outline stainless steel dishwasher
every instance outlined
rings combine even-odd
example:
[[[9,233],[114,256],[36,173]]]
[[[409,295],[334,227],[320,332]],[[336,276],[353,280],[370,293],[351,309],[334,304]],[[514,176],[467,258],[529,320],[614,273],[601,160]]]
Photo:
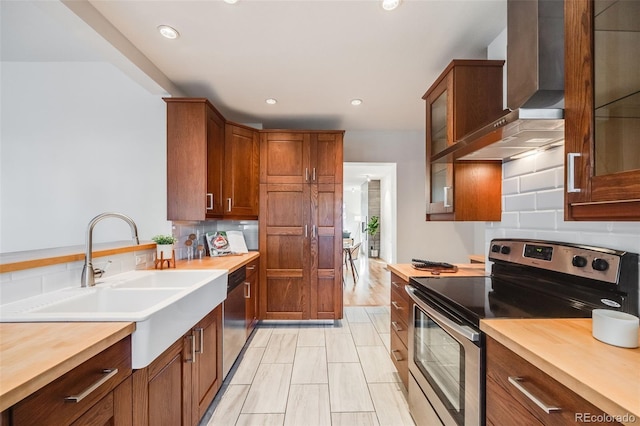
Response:
[[[242,349],[247,339],[245,320],[245,297],[244,284],[246,277],[245,265],[228,275],[227,297],[223,304],[224,319],[223,322],[223,379],[226,377]]]

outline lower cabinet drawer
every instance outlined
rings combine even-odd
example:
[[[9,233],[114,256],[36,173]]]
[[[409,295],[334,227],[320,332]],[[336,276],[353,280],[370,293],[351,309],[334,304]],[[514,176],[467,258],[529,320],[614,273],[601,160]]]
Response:
[[[599,417],[611,420],[601,410],[498,342],[491,338],[487,338],[486,367],[487,382],[486,387],[486,415],[488,424],[507,424],[532,425],[573,425],[580,423],[615,425],[620,423],[612,421],[601,423],[593,421]],[[589,416],[589,420],[585,420],[585,416]]]
[[[131,374],[131,340],[128,336],[62,376],[15,405],[11,408],[12,424],[21,426],[28,425],[35,425],[39,426],[50,425],[60,426],[72,423],[99,401],[106,396]]]
[[[391,331],[397,333],[398,336],[403,343],[405,347],[408,347],[408,323],[404,314],[404,312],[396,310],[392,306],[391,311],[391,324],[390,322]]]
[[[391,338],[391,350],[390,355],[398,374],[405,386],[405,388],[408,388],[408,351],[406,346],[404,345],[396,332],[392,331],[390,336]]]

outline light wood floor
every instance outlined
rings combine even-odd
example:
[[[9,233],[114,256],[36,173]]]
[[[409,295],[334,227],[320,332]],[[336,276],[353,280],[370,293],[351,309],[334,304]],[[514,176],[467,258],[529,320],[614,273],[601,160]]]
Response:
[[[343,291],[343,302],[344,306],[386,306],[390,305],[390,273],[386,268],[386,262],[378,259],[368,258],[363,255],[354,261],[359,275],[356,280],[355,285],[350,267],[349,268],[343,267],[343,275],[345,279],[345,283]]]
[[[230,373],[200,426],[235,425],[293,425],[297,426],[328,425],[414,425],[406,401],[406,392],[389,357],[390,335],[390,315],[388,306],[370,307],[348,307],[344,308],[345,318],[330,324],[296,323],[260,323]]]

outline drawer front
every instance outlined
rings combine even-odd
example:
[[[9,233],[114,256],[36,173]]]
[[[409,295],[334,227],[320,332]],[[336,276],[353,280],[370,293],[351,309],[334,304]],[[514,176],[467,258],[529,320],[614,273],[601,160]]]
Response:
[[[391,321],[390,325],[392,333],[396,333],[405,346],[408,347],[408,326],[407,315],[405,315],[405,311],[396,309],[392,305],[391,312]]]
[[[396,321],[403,324],[405,329],[409,323],[410,313],[411,313],[410,302],[406,299],[403,296],[400,292],[392,288],[391,292],[390,303],[390,310],[392,321]],[[402,291],[404,292],[404,288]]]
[[[128,336],[62,376],[17,404],[12,409],[13,424],[20,425],[53,425],[57,426],[70,424],[77,419],[96,403],[110,392],[127,377],[131,375],[131,340]],[[64,399],[69,396],[85,397],[76,402],[69,402]],[[117,373],[112,374],[102,371],[106,369],[117,369]]]
[[[391,359],[397,371],[399,376],[407,389],[408,385],[408,351],[406,346],[402,342],[398,336],[398,334],[394,332],[390,332],[391,342],[391,349],[390,353]]]
[[[500,424],[505,422],[505,415],[510,415],[512,419],[522,421],[524,413],[528,412],[529,418],[526,424],[563,425],[575,425],[586,412],[593,418],[604,414],[601,410],[543,372],[493,339],[487,337],[487,420],[493,423]],[[547,413],[531,399],[534,398],[548,407],[555,407],[561,409]],[[490,392],[490,386],[494,389],[502,389],[504,392]],[[615,422],[607,422],[608,425],[619,424]],[[529,392],[531,397],[526,396],[524,392]]]
[[[246,264],[246,276],[248,277],[250,276],[258,271],[259,263],[259,257],[258,257]]]

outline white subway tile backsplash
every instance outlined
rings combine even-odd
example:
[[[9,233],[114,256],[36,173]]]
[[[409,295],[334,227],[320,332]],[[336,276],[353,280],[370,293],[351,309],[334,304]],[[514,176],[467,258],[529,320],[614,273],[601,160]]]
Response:
[[[510,178],[508,179],[504,179],[502,183],[502,193],[503,195],[507,195],[516,194],[520,192],[519,182],[519,178]]]
[[[535,202],[536,200],[535,193],[526,193],[510,196],[505,196],[504,199],[503,209],[508,212],[521,211],[533,211],[536,207]]]
[[[31,276],[26,278],[22,278],[5,282],[3,281],[1,285],[0,298],[0,305],[3,304],[14,302],[21,299],[41,294],[43,290],[42,282],[42,278],[38,276]]]
[[[519,225],[519,213],[515,212],[504,212],[503,211],[502,216],[501,226],[505,228],[517,228]]]
[[[551,210],[553,209],[562,210],[564,205],[564,190],[562,188],[546,191],[541,191],[536,194],[536,207],[541,210]]]
[[[534,156],[535,160],[535,171],[541,171],[547,169],[558,167],[563,167],[564,163],[564,150],[562,146],[557,148],[551,149]]]
[[[526,175],[520,177],[520,191],[523,193],[556,188],[557,186],[556,179],[556,174],[554,169],[550,169],[541,172],[537,172]]]
[[[535,156],[531,156],[520,159],[508,162],[503,164],[503,178],[509,178],[523,175],[531,173],[535,171]]]
[[[540,229],[556,229],[556,211],[534,211],[532,212],[521,212],[520,215],[519,220],[521,228]]]

